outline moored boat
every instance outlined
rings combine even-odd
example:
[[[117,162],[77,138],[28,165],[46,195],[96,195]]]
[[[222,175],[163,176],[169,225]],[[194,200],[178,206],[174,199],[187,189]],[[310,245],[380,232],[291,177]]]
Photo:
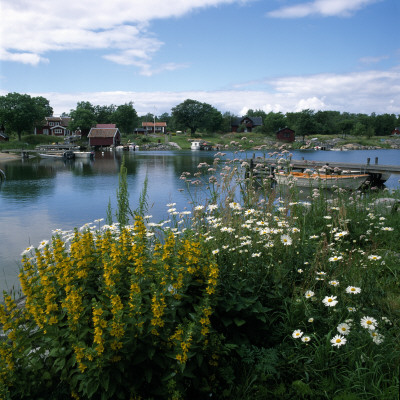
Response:
[[[61,159],[71,159],[75,158],[75,155],[73,151],[46,151],[48,152],[40,153],[39,152],[39,156],[42,158]]]
[[[74,154],[76,158],[94,158],[94,152],[92,151],[74,151]]]
[[[285,185],[294,185],[298,187],[319,188],[342,188],[356,190],[360,188],[365,183],[370,176],[367,174],[332,174],[310,173],[292,171],[289,173],[279,172],[275,173],[275,179],[278,184]]]

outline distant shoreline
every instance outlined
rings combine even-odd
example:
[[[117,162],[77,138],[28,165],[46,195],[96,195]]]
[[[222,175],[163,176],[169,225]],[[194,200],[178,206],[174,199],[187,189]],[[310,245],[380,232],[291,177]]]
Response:
[[[6,153],[0,152],[0,163],[8,161],[12,161],[21,159],[21,155],[20,155],[13,153]]]

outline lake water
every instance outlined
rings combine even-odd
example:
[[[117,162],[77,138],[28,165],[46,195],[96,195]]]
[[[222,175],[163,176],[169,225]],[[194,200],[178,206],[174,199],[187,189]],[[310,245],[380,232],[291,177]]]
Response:
[[[215,152],[195,151],[135,152],[111,152],[97,153],[94,160],[67,160],[35,159],[16,161],[0,164],[0,168],[6,173],[7,178],[0,186],[0,291],[19,286],[17,277],[20,265],[21,252],[30,245],[37,246],[44,239],[49,239],[54,229],[72,229],[106,216],[107,207],[110,200],[114,211],[116,208],[116,194],[118,187],[118,177],[123,155],[127,169],[131,208],[137,207],[144,181],[148,177],[149,214],[153,215],[153,220],[157,222],[168,217],[166,204],[175,202],[179,211],[186,207],[190,208],[188,194],[184,191],[186,184],[180,178],[182,172],[187,171],[193,173],[197,171],[197,165],[202,162],[212,163]],[[400,150],[368,150],[343,152],[323,151],[293,151],[293,159],[299,159],[331,161],[341,161],[364,163],[370,158],[372,164],[378,156],[379,164],[400,165]],[[250,158],[254,152],[250,151],[245,153],[226,152],[228,158]],[[392,175],[385,185],[390,188],[399,188],[399,175]],[[255,155],[263,155],[257,151]]]

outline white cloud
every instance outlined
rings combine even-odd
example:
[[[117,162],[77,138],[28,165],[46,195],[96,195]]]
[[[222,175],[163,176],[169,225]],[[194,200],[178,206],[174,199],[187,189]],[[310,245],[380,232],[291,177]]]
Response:
[[[271,80],[264,82],[272,89],[266,90],[248,90],[240,89],[217,91],[148,92],[126,92],[122,91],[69,93],[70,94],[52,93],[28,93],[33,96],[42,96],[48,99],[56,115],[74,109],[78,101],[88,101],[95,105],[119,105],[132,101],[137,112],[141,115],[151,112],[156,107],[158,115],[164,112],[170,113],[172,108],[187,99],[192,99],[210,104],[222,112],[229,111],[238,115],[242,115],[249,109],[261,109],[267,112],[285,112],[299,111],[303,109],[326,110],[333,110],[342,112],[363,113],[369,114],[374,112],[378,114],[389,113],[400,114],[400,68],[396,68],[386,71],[369,71],[345,74],[321,74],[306,76],[292,76]]]
[[[335,16],[349,16],[360,9],[380,0],[314,0],[314,1],[281,8],[270,12],[267,15],[271,17],[280,18],[301,18],[314,15],[319,15],[324,17]]]
[[[152,57],[160,48],[163,44],[147,31],[151,20],[178,17],[198,9],[232,3],[241,3],[247,0],[145,0],[115,0],[111,1],[101,0],[75,0],[63,1],[43,0],[36,2],[29,0],[2,0],[2,22],[0,26],[1,47],[0,52],[0,59],[9,61],[20,62],[36,65],[41,62],[48,61],[44,54],[53,51],[85,49],[99,49],[111,52],[105,56],[108,60],[125,65],[136,65],[144,75],[150,75],[154,72],[150,66]]]

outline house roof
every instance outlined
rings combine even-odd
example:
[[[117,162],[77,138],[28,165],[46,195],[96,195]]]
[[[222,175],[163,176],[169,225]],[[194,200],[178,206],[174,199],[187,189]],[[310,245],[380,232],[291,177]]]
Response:
[[[286,131],[295,132],[295,131],[287,127],[283,128],[282,128],[277,131],[277,133],[281,132],[282,131]]]
[[[88,137],[90,137],[95,138],[93,137],[100,138],[113,137],[119,132],[118,128],[99,128],[95,127],[97,128],[91,128],[90,133],[89,131]]]
[[[116,124],[98,124],[97,123],[96,128],[116,128]]]
[[[160,127],[165,127],[167,126],[166,122],[142,122],[142,126],[144,127],[148,126],[151,127],[155,126]]]
[[[72,119],[71,117],[56,117],[53,116],[49,117],[45,117],[45,120],[44,125],[48,124],[50,122],[60,122],[60,125],[63,126],[67,127],[69,123]]]
[[[232,126],[238,126],[242,124],[245,119],[248,119],[252,121],[254,127],[255,126],[259,126],[263,125],[262,118],[263,117],[254,116],[250,117],[246,116],[242,116],[244,117],[241,117],[233,119]]]

